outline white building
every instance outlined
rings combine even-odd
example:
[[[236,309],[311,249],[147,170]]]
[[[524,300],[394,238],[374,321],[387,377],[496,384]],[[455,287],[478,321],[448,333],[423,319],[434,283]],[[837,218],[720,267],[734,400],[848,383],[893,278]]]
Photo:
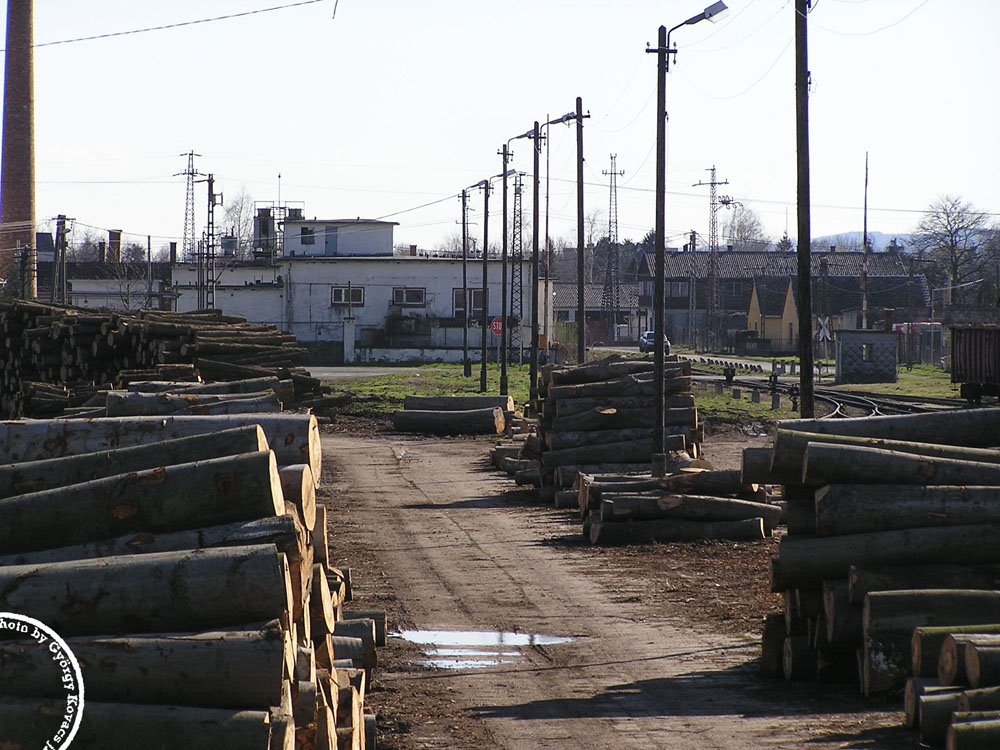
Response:
[[[371,256],[392,255],[394,222],[362,219],[332,220],[305,219],[298,216],[297,212],[284,221],[283,255],[287,258],[318,257]]]

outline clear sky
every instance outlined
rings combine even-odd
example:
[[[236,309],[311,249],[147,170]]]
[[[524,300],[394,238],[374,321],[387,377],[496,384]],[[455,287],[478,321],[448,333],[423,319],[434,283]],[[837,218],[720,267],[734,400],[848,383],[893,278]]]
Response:
[[[644,53],[660,25],[672,26],[703,10],[706,0],[338,0],[325,0],[288,9],[134,35],[38,47],[35,56],[37,216],[41,223],[62,212],[86,225],[154,236],[154,247],[183,233],[185,151],[196,150],[198,170],[214,173],[225,196],[245,189],[254,199],[271,201],[280,200],[304,202],[307,217],[386,217],[397,219],[396,241],[431,249],[458,230],[460,189],[500,172],[499,146],[541,120],[572,110],[579,95],[592,116],[585,124],[586,207],[607,222],[609,153],[619,157],[619,237],[638,239],[653,225],[656,56]],[[861,229],[865,151],[870,152],[869,229],[890,234],[910,232],[929,203],[941,194],[957,194],[1000,220],[1000,46],[1000,2],[989,0],[814,0],[810,28],[813,236]],[[731,10],[722,21],[684,27],[673,34],[680,53],[668,79],[667,243],[677,245],[691,228],[708,236],[708,188],[692,187],[716,164],[724,192],[758,212],[769,235],[795,234],[794,8],[787,0],[727,0]],[[35,45],[267,8],[292,0],[145,0],[36,0]],[[575,238],[575,132],[566,126],[551,127],[550,235]],[[514,141],[515,168],[531,171],[531,152],[527,141]],[[491,238],[499,238],[499,190],[491,200]],[[198,232],[204,227],[205,186],[197,186]],[[473,232],[481,232],[481,212],[475,213]]]

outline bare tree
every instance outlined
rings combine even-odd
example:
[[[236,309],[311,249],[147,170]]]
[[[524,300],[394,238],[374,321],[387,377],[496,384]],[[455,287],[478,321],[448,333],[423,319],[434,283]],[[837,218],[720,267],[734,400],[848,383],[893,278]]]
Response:
[[[74,241],[67,248],[67,260],[73,262],[97,262],[100,257],[99,245],[106,240],[106,234],[92,229],[87,228],[73,233]]]
[[[121,259],[122,263],[132,264],[145,266],[147,259],[147,249],[145,245],[132,241],[124,244],[121,251]]]
[[[736,203],[728,220],[723,227],[724,243],[732,245],[734,250],[767,250],[771,241],[765,232],[760,219],[756,212],[740,204]]]
[[[926,269],[933,284],[941,286],[955,287],[974,282],[990,272],[987,266],[994,253],[993,233],[988,224],[988,216],[957,196],[945,195],[935,200],[924,214],[912,236],[912,243],[919,253],[931,261],[931,268]],[[975,289],[969,288],[952,290],[951,299],[957,302],[974,299],[977,293]]]
[[[222,228],[225,233],[237,237],[236,259],[246,260],[252,257],[254,206],[253,198],[247,193],[245,185],[238,192],[225,203],[223,211]]]

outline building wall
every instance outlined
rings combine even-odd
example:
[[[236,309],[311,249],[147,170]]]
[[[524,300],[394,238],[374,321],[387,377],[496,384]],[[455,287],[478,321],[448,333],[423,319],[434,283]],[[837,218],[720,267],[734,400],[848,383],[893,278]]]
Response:
[[[853,330],[842,330],[835,333],[836,347],[836,383],[860,383],[897,382],[898,347],[897,333],[891,331]]]
[[[462,347],[462,326],[456,318],[456,290],[461,301],[462,262],[453,258],[390,257],[316,258],[285,258],[273,267],[236,266],[223,270],[216,291],[216,306],[228,313],[243,315],[253,322],[273,324],[305,341],[343,341],[345,318],[354,317],[357,344],[370,348],[405,347],[412,349]],[[189,311],[197,308],[196,267],[190,263],[174,267],[174,282],[178,310]],[[502,264],[493,260],[489,262],[487,318],[500,317]],[[481,296],[482,262],[469,263],[467,284],[471,295]],[[526,293],[521,337],[526,346],[530,342],[531,298]],[[481,339],[478,318],[472,321],[468,338],[470,348],[479,349]],[[400,292],[411,304],[400,304],[393,290],[409,290],[410,295]],[[487,345],[493,348],[500,339],[489,332]],[[530,263],[524,262],[523,277],[530,278]],[[391,328],[397,334],[386,339],[385,332]]]
[[[283,250],[285,257],[317,256],[326,257],[351,256],[391,256],[393,244],[393,223],[360,223],[340,224],[334,221],[293,221],[285,221]],[[312,230],[313,244],[302,244],[302,227]]]

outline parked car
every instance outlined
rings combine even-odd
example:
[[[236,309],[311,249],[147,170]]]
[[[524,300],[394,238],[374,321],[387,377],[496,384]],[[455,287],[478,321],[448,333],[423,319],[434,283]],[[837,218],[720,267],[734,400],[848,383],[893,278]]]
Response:
[[[654,348],[655,336],[655,331],[646,331],[639,337],[639,350],[641,353],[652,352]],[[665,334],[663,340],[664,354],[669,355],[671,351],[671,345],[669,340]]]

